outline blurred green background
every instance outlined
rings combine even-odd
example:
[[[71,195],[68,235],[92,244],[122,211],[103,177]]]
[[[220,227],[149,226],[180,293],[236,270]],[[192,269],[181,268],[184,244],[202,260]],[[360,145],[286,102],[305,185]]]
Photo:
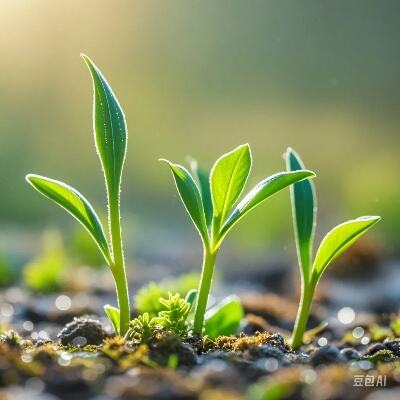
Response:
[[[302,155],[308,167],[318,172],[317,187],[319,202],[319,236],[336,223],[362,214],[381,214],[384,219],[373,235],[391,252],[399,245],[399,170],[400,94],[399,63],[400,3],[396,1],[178,1],[56,1],[1,0],[0,5],[0,231],[0,247],[26,245],[23,232],[40,232],[49,226],[59,226],[66,232],[76,229],[73,220],[29,188],[23,179],[27,172],[39,173],[71,184],[86,195],[98,210],[105,209],[103,178],[93,144],[92,125],[92,89],[89,74],[79,55],[83,51],[92,58],[108,79],[125,110],[129,131],[128,157],[124,172],[122,202],[130,255],[144,247],[181,251],[183,242],[197,246],[197,235],[178,198],[169,171],[156,160],[162,156],[181,163],[190,154],[208,169],[219,155],[247,141],[252,145],[254,164],[249,187],[261,179],[284,168],[282,153],[291,145]],[[245,253],[273,248],[294,253],[288,190],[260,207],[232,234],[229,246]]]

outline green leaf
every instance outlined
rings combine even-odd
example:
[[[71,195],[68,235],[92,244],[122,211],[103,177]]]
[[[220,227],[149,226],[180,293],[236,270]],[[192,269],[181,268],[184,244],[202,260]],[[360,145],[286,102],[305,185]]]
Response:
[[[39,192],[62,207],[74,217],[85,227],[97,244],[109,265],[111,265],[111,259],[107,241],[104,234],[100,220],[92,207],[83,195],[73,188],[62,182],[41,176],[32,174],[26,175],[26,180]]]
[[[347,249],[360,237],[382,218],[378,216],[364,216],[341,224],[332,229],[324,238],[319,247],[314,261],[313,268],[314,279],[319,279],[329,264],[343,253]]]
[[[238,330],[240,323],[244,316],[244,311],[239,299],[235,296],[229,296],[215,306],[208,310],[205,315],[205,322],[204,326],[205,330],[205,334],[211,338],[215,338],[222,335],[228,335],[235,334]]]
[[[164,159],[159,160],[165,162],[170,166],[176,185],[182,201],[192,220],[199,232],[205,244],[208,243],[209,240],[207,227],[204,210],[200,193],[196,184],[189,172],[182,166],[177,164],[174,164]]]
[[[101,161],[109,191],[114,195],[119,195],[119,191],[123,166],[125,158],[127,146],[127,128],[124,114],[121,107],[110,86],[101,72],[95,64],[87,56],[82,54],[82,57],[86,63],[92,76],[94,92],[94,104],[93,109],[94,115],[93,119],[96,145]]]
[[[108,304],[104,306],[104,310],[107,316],[111,322],[113,326],[115,332],[118,336],[120,333],[120,310],[117,308]]]
[[[296,244],[300,266],[304,276],[308,277],[311,266],[313,242],[316,222],[316,197],[314,185],[312,180],[308,179],[294,184],[290,187],[292,210]],[[292,149],[288,148],[286,154],[287,171],[305,170],[305,166],[297,153]]]
[[[191,289],[187,294],[185,298],[185,302],[190,304],[190,310],[191,310],[197,298],[197,290],[195,289]]]
[[[211,171],[210,178],[210,182],[214,217],[220,227],[224,222],[231,208],[235,203],[242,192],[250,172],[252,162],[250,148],[248,144],[244,144],[219,158],[214,165]]]
[[[277,173],[262,181],[251,190],[235,208],[228,218],[223,227],[220,234],[221,238],[225,236],[232,227],[246,214],[252,209],[268,198],[291,184],[298,182],[310,177],[314,177],[315,175],[312,171],[304,170],[303,171],[283,172]]]
[[[207,226],[211,225],[213,213],[213,207],[211,195],[210,186],[209,174],[202,168],[198,164],[196,160],[190,158],[190,167],[193,175],[196,179],[199,185],[200,191],[205,213],[206,218]]]

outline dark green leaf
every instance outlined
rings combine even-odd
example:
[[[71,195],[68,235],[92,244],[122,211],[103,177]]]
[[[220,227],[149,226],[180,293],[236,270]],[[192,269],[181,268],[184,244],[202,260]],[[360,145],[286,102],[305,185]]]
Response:
[[[82,55],[90,71],[93,80],[94,94],[94,119],[93,117],[96,146],[100,157],[109,191],[115,195],[119,193],[122,171],[126,153],[127,143],[127,128],[124,114],[119,103],[106,79],[96,65],[86,56]]]
[[[311,267],[312,251],[316,220],[316,198],[314,184],[310,178],[294,184],[290,186],[292,209],[293,219],[296,243],[299,261],[304,276],[308,277]],[[288,171],[304,170],[305,167],[297,153],[292,149],[289,148],[286,153],[286,162]]]
[[[73,188],[62,182],[41,176],[32,174],[28,174],[26,179],[36,190],[62,207],[78,220],[87,230],[98,245],[106,260],[110,266],[111,259],[107,241],[104,234],[100,220],[92,207],[82,194]]]
[[[159,161],[164,161],[170,166],[176,185],[177,189],[184,204],[192,220],[199,232],[204,242],[208,243],[209,240],[204,210],[200,193],[197,186],[189,172],[182,166],[173,163],[163,159]]]
[[[229,296],[215,306],[206,311],[204,329],[205,327],[205,334],[211,338],[215,338],[222,335],[231,335],[237,333],[241,321],[244,316],[244,311],[239,299],[235,296]]]

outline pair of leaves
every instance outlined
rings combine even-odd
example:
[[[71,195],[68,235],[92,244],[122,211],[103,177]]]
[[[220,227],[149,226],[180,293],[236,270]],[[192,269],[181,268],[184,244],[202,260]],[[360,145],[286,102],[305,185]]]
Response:
[[[312,263],[312,253],[314,234],[316,222],[316,196],[313,182],[308,180],[303,182],[295,183],[291,188],[291,196],[296,243],[299,261],[303,275],[309,283],[311,279],[315,284],[320,278],[330,263],[336,259],[359,238],[381,219],[379,216],[365,216],[342,223],[331,230],[323,239],[317,251],[314,261]],[[296,171],[304,168],[304,165],[298,154],[293,150],[289,148],[286,153],[286,162],[288,171]]]
[[[219,158],[211,170],[210,179],[207,185],[203,172],[194,164],[194,173],[197,174],[200,190],[191,174],[183,166],[163,160],[168,163],[172,171],[179,194],[204,243],[209,245],[210,239],[210,233],[208,229],[212,219],[213,225],[213,230],[217,236],[213,238],[215,243],[219,243],[233,226],[246,214],[252,209],[268,198],[282,189],[296,182],[314,176],[313,172],[305,170],[299,171],[282,172],[265,179],[249,192],[239,204],[234,207],[244,188],[251,169],[252,160],[249,144],[244,144]],[[212,207],[208,204],[211,197]]]
[[[82,55],[88,67],[92,77],[94,92],[94,125],[95,141],[104,172],[109,195],[113,194],[119,196],[119,190],[123,165],[126,153],[127,137],[127,131],[124,114],[111,88],[98,68],[87,56]],[[107,263],[111,266],[112,262],[111,253],[99,218],[93,208],[85,197],[75,189],[65,183],[38,175],[30,174],[25,178],[36,190],[62,207],[78,220],[90,234],[100,249]]]

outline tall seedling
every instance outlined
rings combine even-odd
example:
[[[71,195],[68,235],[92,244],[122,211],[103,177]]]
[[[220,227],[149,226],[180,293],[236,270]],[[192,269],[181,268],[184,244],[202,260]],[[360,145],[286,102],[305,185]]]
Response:
[[[82,55],[90,71],[93,83],[94,95],[93,118],[94,133],[96,149],[99,155],[104,174],[106,186],[108,207],[108,220],[109,240],[107,240],[100,220],[93,208],[85,197],[72,187],[62,182],[41,176],[32,174],[27,175],[26,179],[37,191],[55,202],[67,211],[84,226],[98,246],[112,272],[115,282],[118,301],[118,309],[107,304],[104,308],[107,315],[111,321],[117,334],[124,335],[128,329],[130,317],[130,309],[128,288],[124,260],[120,218],[120,197],[121,179],[127,146],[127,128],[124,114],[119,103],[106,79],[96,65],[87,56]]]
[[[242,200],[238,202],[245,185],[251,169],[252,159],[249,144],[244,144],[219,158],[214,165],[209,176],[192,161],[192,167],[193,177],[184,166],[163,160],[169,165],[182,201],[200,235],[203,245],[203,260],[202,273],[199,285],[194,320],[194,332],[202,334],[205,314],[216,259],[222,243],[227,234],[239,220],[251,210],[265,200],[289,185],[307,178],[314,176],[313,172],[307,171],[280,172],[265,179],[253,188]]]
[[[314,185],[311,180],[305,180],[290,187],[295,238],[301,277],[301,297],[291,341],[292,348],[297,348],[302,344],[304,333],[308,320],[313,297],[316,286],[329,264],[337,258],[376,223],[381,219],[377,216],[365,216],[342,223],[331,230],[323,239],[313,260],[313,247],[317,207],[316,195]],[[292,172],[304,169],[304,165],[296,152],[289,148],[286,153],[286,159],[287,171]]]

